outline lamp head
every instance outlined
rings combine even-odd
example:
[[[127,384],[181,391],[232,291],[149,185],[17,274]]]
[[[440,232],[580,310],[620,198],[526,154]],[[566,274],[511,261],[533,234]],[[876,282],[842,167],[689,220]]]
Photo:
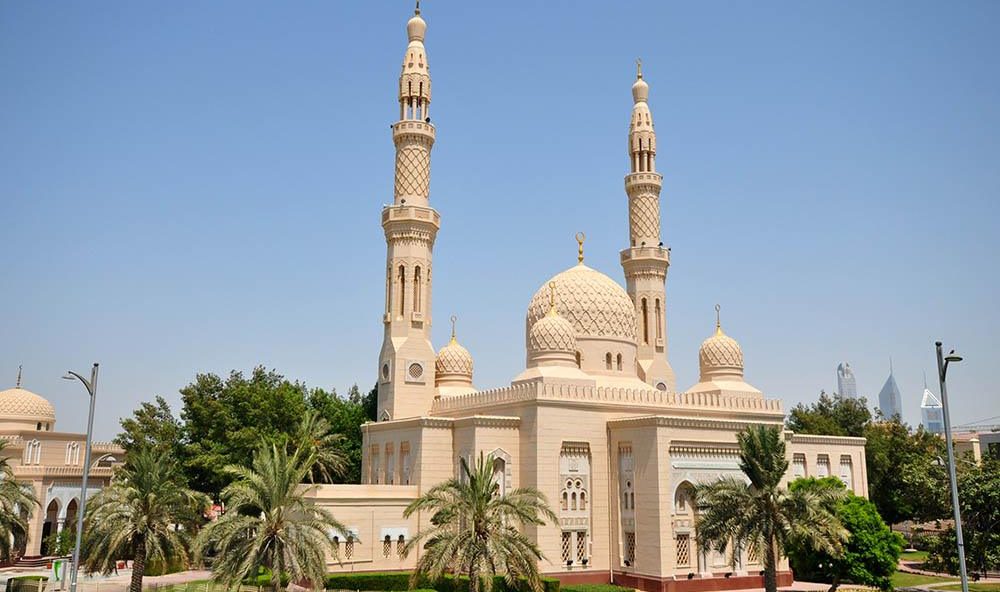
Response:
[[[67,375],[64,375],[60,378],[67,380],[75,380],[75,377],[69,374],[65,374]]]
[[[963,357],[955,353],[955,350],[951,350],[948,355],[944,358],[946,362],[953,363],[961,362],[963,359]]]

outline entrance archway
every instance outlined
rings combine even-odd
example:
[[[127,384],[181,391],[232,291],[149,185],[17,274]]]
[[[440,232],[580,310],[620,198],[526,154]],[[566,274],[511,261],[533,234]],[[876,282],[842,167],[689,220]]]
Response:
[[[49,547],[48,540],[51,534],[57,530],[57,526],[59,513],[59,505],[58,500],[53,499],[47,506],[41,535],[42,539],[42,554],[51,554]]]

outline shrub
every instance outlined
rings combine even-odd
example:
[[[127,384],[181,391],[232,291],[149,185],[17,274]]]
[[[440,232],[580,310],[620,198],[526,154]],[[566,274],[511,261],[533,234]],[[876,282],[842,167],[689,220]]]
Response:
[[[147,562],[145,569],[145,576],[159,576],[184,571],[187,567],[181,559],[171,557],[167,561],[157,560],[151,560]]]
[[[372,572],[374,573],[332,574],[327,576],[324,587],[329,590],[350,590],[392,592],[401,592],[409,590],[411,572]],[[469,592],[469,579],[465,576],[454,577],[449,575],[436,582],[421,580],[418,584],[420,591],[433,590],[437,592]],[[494,581],[494,592],[529,592],[530,588],[522,581],[512,587],[507,585],[502,576],[495,576]],[[543,592],[560,592],[559,582],[556,578],[542,577]],[[619,592],[619,590],[594,590],[585,592]]]
[[[34,575],[28,575],[24,576],[14,576],[7,580],[6,588],[7,592],[34,592],[44,590],[48,580],[48,576]]]
[[[561,586],[560,591],[563,592],[633,592],[632,588],[625,587],[611,584],[570,584]]]

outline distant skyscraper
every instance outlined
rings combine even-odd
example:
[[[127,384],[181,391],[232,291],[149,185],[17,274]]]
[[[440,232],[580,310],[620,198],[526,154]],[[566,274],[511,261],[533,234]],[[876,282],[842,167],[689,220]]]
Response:
[[[891,360],[890,361],[890,373],[879,394],[878,399],[878,406],[883,415],[886,419],[890,419],[895,416],[901,416],[901,394],[893,375]]]
[[[924,376],[924,387],[921,405],[921,422],[925,429],[929,432],[937,434],[943,433],[944,430],[942,405],[939,399],[927,388],[926,375]]]
[[[842,362],[837,368],[838,393],[841,397],[854,399],[858,396],[857,391],[856,380],[853,371],[848,362]]]

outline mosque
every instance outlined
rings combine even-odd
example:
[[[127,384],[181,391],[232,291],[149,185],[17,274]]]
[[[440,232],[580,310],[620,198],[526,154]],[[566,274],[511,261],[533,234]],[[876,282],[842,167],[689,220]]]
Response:
[[[460,460],[491,454],[500,494],[528,485],[543,491],[558,516],[558,523],[526,528],[545,555],[539,570],[566,582],[616,583],[644,590],[678,592],[762,587],[761,558],[748,549],[724,556],[701,547],[696,536],[692,484],[730,475],[745,478],[739,468],[736,434],[750,424],[784,426],[783,406],[744,380],[744,351],[718,322],[699,350],[699,383],[679,391],[668,356],[666,279],[671,257],[661,238],[660,207],[661,175],[656,172],[656,142],[647,83],[640,70],[631,90],[633,101],[628,136],[629,169],[624,178],[630,233],[620,258],[626,286],[585,264],[582,233],[575,265],[542,282],[528,304],[525,319],[526,365],[508,386],[482,391],[473,386],[473,357],[452,332],[451,341],[436,351],[431,341],[433,269],[432,250],[442,219],[429,202],[430,158],[437,131],[430,120],[431,80],[425,42],[426,25],[419,8],[407,24],[408,40],[398,86],[399,120],[391,126],[396,151],[394,201],[380,212],[387,246],[383,322],[384,338],[378,361],[378,421],[365,424],[361,485],[323,485],[310,494],[346,525],[329,560],[331,571],[381,571],[413,569],[420,549],[404,558],[402,548],[430,520],[427,515],[403,519],[403,508],[432,486],[458,476]],[[867,495],[864,439],[801,435],[785,432],[792,477],[835,475],[859,495]],[[779,582],[791,584],[792,575],[783,562]]]
[[[65,528],[74,529],[79,508],[86,440],[86,435],[56,431],[56,418],[54,406],[43,397],[22,387],[20,370],[15,387],[0,392],[0,440],[3,444],[2,452],[12,469],[15,480],[30,486],[41,506],[30,510],[28,533],[26,539],[15,538],[15,556],[30,564],[32,559],[47,555],[46,542],[50,534],[60,532]],[[110,483],[114,466],[119,463],[124,453],[117,445],[107,442],[93,442],[91,467],[88,484],[88,499]],[[21,508],[22,515],[28,513],[28,509]]]

